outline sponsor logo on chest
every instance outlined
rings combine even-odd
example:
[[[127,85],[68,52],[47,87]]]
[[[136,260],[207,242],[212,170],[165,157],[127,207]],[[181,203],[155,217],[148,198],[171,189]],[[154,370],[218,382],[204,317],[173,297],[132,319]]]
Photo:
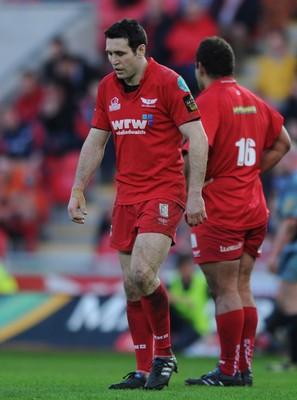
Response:
[[[112,127],[116,135],[142,135],[146,134],[146,127],[148,126],[152,126],[154,122],[152,114],[143,114],[141,119],[125,118],[127,119],[113,120],[111,121]]]
[[[142,97],[141,97],[142,107],[155,108],[156,106],[157,100],[159,99],[155,98],[153,99],[149,99]]]

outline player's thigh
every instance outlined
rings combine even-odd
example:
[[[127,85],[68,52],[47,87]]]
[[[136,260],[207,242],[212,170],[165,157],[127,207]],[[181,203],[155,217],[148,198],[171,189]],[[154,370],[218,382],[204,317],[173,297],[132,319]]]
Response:
[[[164,261],[168,253],[172,243],[172,239],[168,236],[161,233],[149,232],[151,233],[144,233],[138,234],[134,244],[131,263],[132,265],[132,270],[135,271],[139,270],[145,272],[151,272],[156,274],[160,268],[161,265]]]
[[[123,276],[123,283],[126,296],[130,301],[135,301],[140,299],[141,295],[141,294],[134,282],[134,280],[131,268],[131,261],[132,257],[130,252],[125,252],[119,251],[119,258]]]
[[[237,293],[238,291],[238,282],[240,259],[235,260],[223,261],[218,262],[206,263],[201,264],[200,266],[203,271],[207,281],[212,297],[216,298],[217,296],[226,294]]]
[[[137,236],[133,247],[132,256],[132,270],[142,272],[156,273],[165,259],[168,253],[170,248],[175,242],[176,231],[183,214],[184,210],[178,203],[165,199],[160,198],[147,201],[143,203],[139,206],[137,224]]]
[[[243,252],[240,260],[239,277],[239,288],[243,288],[249,284],[252,272],[254,267],[255,261],[255,256],[253,256],[246,252]]]

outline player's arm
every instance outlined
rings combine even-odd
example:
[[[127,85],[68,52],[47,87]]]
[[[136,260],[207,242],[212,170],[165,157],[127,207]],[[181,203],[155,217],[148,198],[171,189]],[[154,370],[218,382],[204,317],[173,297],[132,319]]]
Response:
[[[285,127],[283,126],[280,134],[276,140],[270,148],[265,150],[264,151],[261,158],[261,172],[263,173],[269,170],[274,167],[289,150],[291,146],[291,141],[288,133]]]
[[[72,190],[68,206],[68,210],[69,218],[74,222],[82,224],[84,223],[84,217],[87,213],[83,192],[87,186],[90,179],[102,161],[106,144],[110,135],[110,132],[94,128],[91,128],[89,133],[82,147],[79,159]]]
[[[275,236],[273,241],[271,253],[269,258],[267,262],[267,265],[271,272],[276,272],[280,254],[284,247],[286,245],[292,242],[297,233],[297,219],[292,217],[283,220],[278,228]]]
[[[195,120],[182,125],[179,127],[180,131],[189,142],[188,155],[188,195],[186,207],[186,216],[188,224],[191,226],[197,225],[203,222],[207,217],[203,198],[202,197],[202,190],[205,178],[208,154],[208,140],[201,121]]]

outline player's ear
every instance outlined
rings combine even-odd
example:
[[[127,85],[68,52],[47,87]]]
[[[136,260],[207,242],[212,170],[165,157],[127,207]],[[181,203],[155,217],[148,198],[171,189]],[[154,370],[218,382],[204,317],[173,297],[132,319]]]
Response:
[[[206,70],[205,67],[200,63],[202,62],[198,62],[197,65],[197,70],[199,70],[200,74],[201,75],[202,75],[206,74]]]
[[[144,44],[140,44],[142,45],[139,45],[136,51],[137,56],[144,56],[146,51],[146,46]]]

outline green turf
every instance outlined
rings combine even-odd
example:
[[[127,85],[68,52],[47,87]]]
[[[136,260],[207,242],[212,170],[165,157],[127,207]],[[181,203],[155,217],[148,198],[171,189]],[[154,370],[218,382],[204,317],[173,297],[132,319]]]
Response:
[[[149,400],[153,399],[176,400],[183,399],[192,400],[268,400],[272,399],[287,400],[297,398],[297,371],[292,371],[281,373],[268,373],[264,367],[272,360],[267,358],[256,357],[254,363],[254,387],[225,388],[215,387],[188,387],[183,384],[184,379],[190,376],[198,376],[213,369],[216,360],[204,358],[193,358],[178,357],[179,367],[179,373],[172,376],[169,387],[165,387],[162,391],[147,391],[143,390],[125,391],[107,390],[109,384],[119,381],[125,373],[134,370],[135,364],[133,355],[103,353],[94,351],[89,353],[83,352],[28,352],[1,350],[0,355],[0,400],[14,399],[19,400],[65,400],[114,399]]]

